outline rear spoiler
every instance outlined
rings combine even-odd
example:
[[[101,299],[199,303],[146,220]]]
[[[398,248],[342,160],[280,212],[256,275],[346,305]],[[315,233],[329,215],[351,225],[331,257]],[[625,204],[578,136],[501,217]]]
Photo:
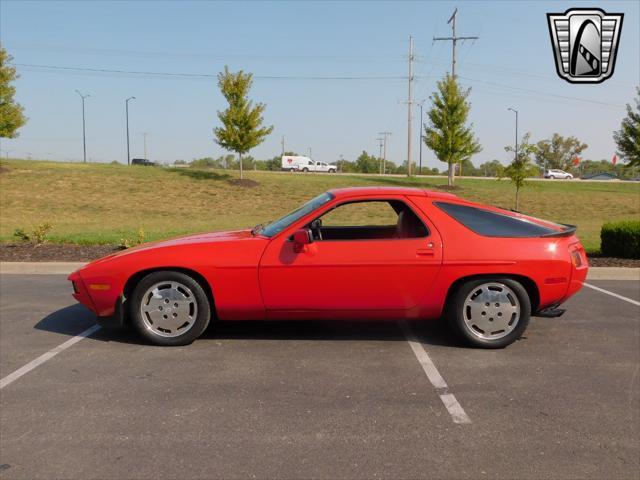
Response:
[[[565,237],[573,235],[576,231],[577,230],[577,226],[576,225],[566,224],[559,224],[564,226],[565,228],[562,230],[540,235],[540,237],[546,237],[544,238],[553,237]]]

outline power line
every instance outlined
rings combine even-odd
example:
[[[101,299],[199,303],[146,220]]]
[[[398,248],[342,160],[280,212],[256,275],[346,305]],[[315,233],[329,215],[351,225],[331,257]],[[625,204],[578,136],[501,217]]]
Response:
[[[13,66],[72,73],[72,72],[86,72],[102,74],[114,74],[165,77],[180,79],[217,79],[217,74],[206,74],[175,72],[155,72],[85,67],[72,67],[51,65],[12,63]],[[613,104],[596,100],[550,93],[533,89],[529,89],[465,76],[458,75],[459,78],[469,81],[536,95],[556,98],[612,107],[624,107],[621,105]],[[384,80],[405,81],[409,78],[403,75],[395,76],[302,76],[284,75],[280,76],[262,75],[254,75],[255,79],[288,80],[350,80],[354,81],[363,80]],[[436,75],[426,74],[428,75],[414,75],[413,79],[437,78]]]
[[[562,95],[539,91],[539,90],[530,89],[519,87],[515,87],[500,83],[494,82],[471,78],[471,77],[460,76],[458,77],[471,82],[475,82],[502,88],[529,93],[576,101],[578,101],[600,105],[617,107],[621,105],[612,104],[595,100]]]
[[[71,67],[50,65],[14,63],[13,66],[51,70],[102,73],[154,76],[163,76],[181,78],[196,78],[217,79],[217,74],[180,73],[176,72],[162,72],[136,71],[113,69],[82,67]],[[253,75],[253,78],[260,79],[305,80],[406,80],[406,76],[300,76],[278,75]]]

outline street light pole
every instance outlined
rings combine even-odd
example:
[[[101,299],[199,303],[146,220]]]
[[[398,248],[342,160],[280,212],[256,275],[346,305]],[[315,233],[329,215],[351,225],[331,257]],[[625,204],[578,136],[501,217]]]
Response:
[[[130,165],[130,150],[129,129],[129,116],[128,105],[129,101],[135,99],[135,97],[130,97],[125,100],[126,118],[126,130],[127,152],[127,164]]]
[[[86,163],[86,139],[85,118],[85,99],[91,96],[89,94],[85,95],[81,94],[76,88],[76,92],[80,97],[82,101],[82,113],[83,135],[83,162]]]
[[[518,161],[518,111],[510,107],[507,109],[515,113],[515,161]]]

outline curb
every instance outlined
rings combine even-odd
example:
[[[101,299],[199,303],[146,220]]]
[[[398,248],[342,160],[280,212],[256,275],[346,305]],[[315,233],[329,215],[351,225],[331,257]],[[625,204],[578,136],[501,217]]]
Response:
[[[87,263],[85,262],[0,262],[0,275],[12,274],[33,275],[38,275],[61,274],[67,275],[78,269]]]
[[[69,274],[86,264],[85,262],[0,262],[0,275],[13,274],[32,275]],[[640,268],[610,267],[591,267],[588,273],[587,280],[630,280],[640,281]]]
[[[587,280],[631,280],[640,281],[640,268],[610,267],[590,267],[587,277]]]

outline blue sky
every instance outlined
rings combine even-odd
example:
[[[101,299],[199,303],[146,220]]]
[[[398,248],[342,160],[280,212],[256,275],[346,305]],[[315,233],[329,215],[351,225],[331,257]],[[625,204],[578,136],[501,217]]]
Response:
[[[482,1],[432,2],[53,2],[0,1],[0,39],[17,64],[130,71],[201,74],[200,78],[89,72],[18,66],[17,99],[25,108],[29,120],[18,139],[3,140],[1,148],[12,156],[69,160],[82,159],[81,103],[75,89],[91,95],[87,100],[87,152],[91,161],[126,161],[124,98],[137,97],[130,105],[132,157],[143,157],[143,132],[147,133],[148,158],[163,162],[224,154],[213,141],[212,129],[217,123],[216,111],[225,107],[214,76],[227,65],[256,74],[252,97],[267,104],[265,120],[276,127],[271,137],[250,153],[260,159],[279,154],[281,137],[285,136],[286,149],[306,153],[310,147],[317,160],[353,159],[363,150],[378,153],[377,132],[392,131],[387,156],[398,163],[406,159],[407,130],[406,97],[406,77],[408,36],[415,36],[415,100],[427,99],[450,66],[451,48],[448,42],[432,42],[432,36],[449,36],[447,21],[455,6],[459,7],[458,35],[478,35],[481,39],[459,46],[457,72],[463,85],[471,88],[471,119],[484,150],[472,159],[476,165],[491,159],[509,160],[503,147],[514,140],[514,118],[508,107],[520,110],[520,132],[530,131],[535,141],[556,132],[576,136],[589,145],[583,157],[610,159],[615,149],[612,138],[640,81],[640,2]],[[556,76],[545,14],[573,7],[598,7],[625,15],[614,77],[599,85],[572,85]],[[423,151],[423,165],[444,167],[426,147]],[[312,79],[308,77],[366,77],[353,80]],[[415,133],[413,158],[417,162],[419,140]],[[416,111],[414,133],[420,122]]]

